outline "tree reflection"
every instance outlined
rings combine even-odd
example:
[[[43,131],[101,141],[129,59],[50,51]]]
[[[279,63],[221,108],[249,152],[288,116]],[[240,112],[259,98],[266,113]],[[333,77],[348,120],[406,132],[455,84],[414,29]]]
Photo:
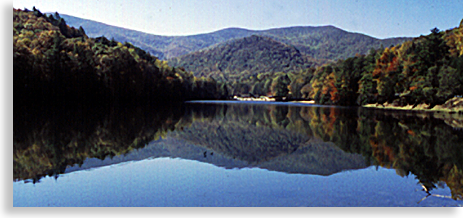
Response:
[[[189,104],[140,107],[121,107],[101,106],[92,108],[77,105],[67,106],[54,105],[50,106],[25,105],[15,106],[14,117],[14,134],[13,175],[14,180],[29,180],[36,182],[44,176],[55,176],[65,172],[67,167],[76,164],[82,164],[86,158],[104,158],[127,153],[137,148],[142,148],[149,142],[165,136],[181,139],[202,147],[199,156],[206,162],[211,157],[221,156],[242,161],[250,166],[292,173],[306,173],[327,175],[347,169],[357,169],[372,165],[395,169],[397,174],[404,177],[413,175],[422,184],[424,192],[433,196],[431,191],[445,184],[450,188],[453,199],[462,199],[463,191],[463,135],[460,128],[453,127],[462,121],[463,117],[428,113],[389,112],[354,108],[314,107],[301,107],[282,105],[243,104]],[[187,149],[179,145],[172,149]]]
[[[160,138],[173,129],[183,114],[183,105],[166,105],[162,107],[150,106],[142,107],[136,106],[130,107],[119,107],[104,105],[90,107],[77,104],[66,105],[59,104],[51,105],[29,104],[15,105],[14,118],[13,157],[13,180],[31,179],[34,183],[44,176],[56,176],[64,172],[69,165],[82,164],[86,158],[96,158],[103,159],[107,157],[124,154],[136,148],[142,147],[151,141]]]

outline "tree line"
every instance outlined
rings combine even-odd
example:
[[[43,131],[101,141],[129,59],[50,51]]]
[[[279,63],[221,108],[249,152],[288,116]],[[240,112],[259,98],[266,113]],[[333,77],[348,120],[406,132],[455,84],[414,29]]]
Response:
[[[68,26],[58,13],[47,15],[42,13],[34,7],[32,11],[27,10],[13,9],[13,60],[14,90],[15,102],[37,99],[53,99],[60,98],[64,101],[74,99],[97,102],[105,101],[116,102],[139,102],[180,101],[196,99],[217,99],[226,98],[228,94],[224,85],[212,79],[195,77],[190,73],[178,68],[171,67],[164,62],[128,42],[123,43],[103,37],[89,38],[82,27],[78,29]]]

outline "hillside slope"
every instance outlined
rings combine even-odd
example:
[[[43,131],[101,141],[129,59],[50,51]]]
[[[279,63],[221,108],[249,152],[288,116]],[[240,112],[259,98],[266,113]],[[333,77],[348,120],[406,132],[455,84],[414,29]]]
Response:
[[[411,39],[404,37],[396,38],[378,39],[364,34],[348,32],[339,28],[332,26],[321,26],[319,27],[293,27],[273,29],[262,31],[262,34],[284,43],[293,45],[301,51],[301,53],[306,54],[317,59],[326,60],[331,60],[344,59],[359,54],[366,54],[371,48],[376,49],[385,46],[395,45]]]
[[[90,37],[97,37],[104,36],[109,39],[113,39],[117,41],[124,42],[130,42],[135,45],[149,52],[160,59],[164,59],[164,53],[159,49],[165,44],[169,41],[172,40],[171,37],[158,36],[138,31],[109,25],[99,22],[67,15],[59,14],[59,18],[60,17],[66,20],[67,24],[71,26],[76,27],[82,26],[86,30],[86,34]]]
[[[160,59],[163,60],[175,57],[203,49],[212,45],[230,40],[232,39],[250,36],[253,32],[244,29],[234,28],[227,29],[211,33],[188,36],[166,36],[156,35],[114,26],[95,21],[62,14],[60,16],[64,18],[68,23],[71,26],[77,27],[82,26],[90,37],[98,37],[103,35],[108,38],[113,38],[118,41],[124,42],[126,41],[131,43],[144,49]]]
[[[169,64],[176,67],[183,67],[188,71],[192,71],[197,76],[211,77],[217,80],[222,81],[234,82],[239,80],[242,76],[248,78],[252,76],[255,77],[260,73],[272,72],[295,71],[301,70],[310,66],[308,59],[303,55],[293,46],[287,45],[266,37],[254,35],[252,36],[235,40],[204,50],[192,53],[176,58],[169,60]]]
[[[226,83],[228,88],[228,93],[235,95],[263,95],[284,96],[288,94],[287,88],[291,77],[306,75],[310,74],[307,69],[313,66],[320,65],[319,61],[301,53],[298,49],[291,45],[285,44],[264,36],[253,35],[249,37],[229,41],[210,48],[168,60],[169,64],[175,67],[183,68],[187,71],[192,72],[196,77],[205,78],[212,78],[217,81]]]

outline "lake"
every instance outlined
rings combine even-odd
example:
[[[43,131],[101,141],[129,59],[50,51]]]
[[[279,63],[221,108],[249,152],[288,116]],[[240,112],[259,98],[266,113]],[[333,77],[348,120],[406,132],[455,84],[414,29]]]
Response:
[[[88,207],[111,206],[151,206],[292,206],[315,207],[398,206],[402,207],[463,206],[463,115],[440,113],[397,112],[350,107],[337,107],[275,102],[197,101],[182,104],[147,107],[108,107],[24,106],[16,107],[14,112],[13,187],[13,206],[18,207],[81,206]]]

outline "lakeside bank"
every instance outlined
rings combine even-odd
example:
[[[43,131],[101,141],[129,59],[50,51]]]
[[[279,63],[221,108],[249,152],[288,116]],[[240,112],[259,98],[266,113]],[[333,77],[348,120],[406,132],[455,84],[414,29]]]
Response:
[[[391,110],[397,110],[418,111],[437,112],[441,112],[456,113],[463,114],[463,98],[458,97],[454,97],[454,98],[447,100],[444,104],[440,105],[436,105],[432,107],[428,104],[409,105],[401,106],[393,103],[389,103],[379,104],[380,103],[363,105],[362,107],[369,108],[373,108]]]

